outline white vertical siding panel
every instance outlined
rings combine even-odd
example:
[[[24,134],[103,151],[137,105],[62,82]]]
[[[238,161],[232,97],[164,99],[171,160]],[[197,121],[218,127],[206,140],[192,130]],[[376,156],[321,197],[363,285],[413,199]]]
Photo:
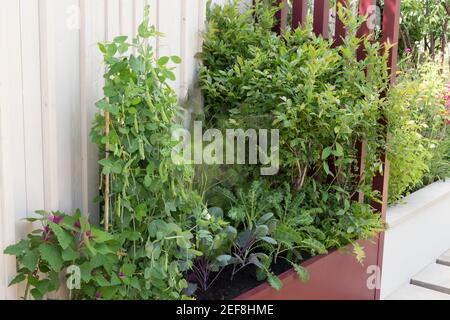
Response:
[[[44,166],[43,170],[44,180],[44,209],[48,211],[53,210],[57,210],[59,206],[58,177],[57,137],[56,114],[56,95],[55,72],[56,66],[54,62],[56,60],[54,48],[55,30],[55,22],[52,10],[52,0],[41,0],[39,3],[39,21],[40,61],[41,89],[41,108],[43,143],[43,160]]]
[[[78,30],[69,24],[70,14],[68,9],[78,6],[78,0],[52,0],[50,3],[52,17],[48,20],[53,20],[54,36],[50,49],[54,55],[54,60],[51,60],[51,64],[56,67],[53,74],[55,81],[55,102],[57,139],[58,176],[59,190],[58,209],[66,212],[70,212],[81,206],[80,171],[81,154],[80,141],[79,92],[79,37]]]
[[[145,6],[150,2],[152,1],[144,0],[134,0],[134,23],[133,30],[135,34],[137,33],[137,29],[139,25],[142,21],[143,20],[144,10]],[[154,12],[155,9],[152,5],[150,8],[151,12]]]
[[[90,141],[90,132],[92,123],[96,112],[95,103],[103,97],[103,91],[104,81],[103,74],[105,69],[103,63],[103,57],[96,43],[106,41],[107,36],[106,25],[108,22],[106,16],[109,11],[109,0],[81,0],[81,16],[80,45],[80,63],[81,123],[82,169],[83,206],[82,211],[85,216],[89,215],[92,222],[98,222],[98,204],[93,201],[98,193],[98,152],[96,146]]]
[[[206,4],[207,0],[199,0],[198,13],[198,25],[196,33],[197,41],[197,52],[201,52],[202,51],[203,41],[203,33],[205,29],[206,25]]]
[[[121,26],[120,35],[124,35],[128,36],[128,39],[131,43],[134,33],[136,32],[133,30],[134,24],[134,17],[135,13],[134,6],[134,0],[120,0],[120,14]]]
[[[17,2],[10,21],[9,33],[19,35],[15,37],[10,37],[8,44],[8,51],[10,51],[8,62],[10,70],[17,70],[8,75],[8,81],[11,82],[10,101],[9,105],[3,106],[6,108],[11,108],[11,117],[10,121],[15,125],[9,128],[11,136],[14,140],[12,147],[12,155],[15,160],[15,166],[19,169],[14,171],[14,184],[13,184],[16,218],[22,219],[27,217],[27,199],[26,176],[24,120],[22,62],[21,23],[20,10],[21,4]],[[16,234],[26,234],[27,229],[26,223],[19,220],[16,224]]]
[[[156,30],[159,31],[159,15],[160,1],[162,0],[147,0],[144,2],[150,6],[150,24],[155,26]],[[155,58],[159,58],[159,47],[160,37],[155,37],[151,39],[150,38],[149,42],[153,49],[155,54]]]
[[[159,22],[160,18],[159,10],[160,6],[160,1],[162,0],[146,0],[146,5],[147,3],[150,7],[150,24],[155,26],[156,30],[158,31],[160,30],[160,26]],[[159,47],[160,37],[157,37],[150,39],[149,45],[150,44],[154,50],[155,56],[157,59],[159,56]]]
[[[159,45],[159,52],[160,56],[170,56],[175,55],[180,56],[181,52],[181,35],[180,33],[182,17],[182,7],[180,4],[179,0],[162,0],[160,4],[158,13],[159,31],[165,35],[160,38]],[[168,81],[169,85],[178,93],[180,90],[180,68],[178,67],[173,70],[176,77],[176,81]]]
[[[31,0],[23,0],[20,2],[21,16],[22,78],[23,89],[22,93],[23,97],[24,122],[25,154],[26,168],[25,166],[26,180],[27,208],[27,213],[29,218],[35,210],[44,207],[43,170],[42,137],[41,104],[40,77],[39,33],[39,15],[38,2]]]
[[[122,22],[120,10],[121,5],[119,0],[105,0],[106,9],[106,13],[107,21],[106,19],[107,37],[107,41],[112,41],[116,36],[120,35],[122,27]]]
[[[0,68],[2,71],[0,74],[0,243],[1,247],[0,254],[0,298],[5,298],[12,299],[16,298],[17,288],[8,288],[8,284],[15,273],[15,258],[3,254],[3,248],[15,242],[15,219],[16,207],[15,194],[16,170],[24,170],[23,162],[19,159],[15,159],[14,148],[14,144],[24,142],[14,137],[15,131],[15,127],[20,125],[22,121],[16,117],[14,113],[21,107],[21,78],[20,74],[21,70],[20,57],[20,10],[19,3],[15,1],[0,1],[0,39],[2,43],[8,43],[8,50],[4,50],[0,51]],[[14,121],[20,121],[16,124]]]
[[[133,37],[135,37],[138,32],[138,28],[141,23],[143,20],[144,13],[144,9],[147,4],[147,0],[133,0]],[[136,53],[136,49],[134,47],[133,49],[133,53]],[[131,41],[133,39],[130,39],[130,43]]]
[[[178,96],[179,100],[184,100],[187,98],[188,90],[188,77],[189,69],[188,65],[189,49],[190,46],[189,41],[189,24],[191,16],[190,15],[190,10],[188,10],[188,5],[186,1],[181,1],[180,6],[180,23],[179,27],[180,47],[180,51],[179,55],[182,60],[182,64],[177,66],[179,77],[178,86],[179,87],[175,89],[178,90]],[[196,0],[192,0],[189,7],[192,7]]]

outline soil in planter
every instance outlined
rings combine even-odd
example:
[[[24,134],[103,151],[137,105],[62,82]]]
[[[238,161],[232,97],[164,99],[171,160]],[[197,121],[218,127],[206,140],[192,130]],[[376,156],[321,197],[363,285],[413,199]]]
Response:
[[[258,281],[256,277],[256,267],[253,265],[249,265],[240,271],[235,275],[233,280],[231,280],[231,276],[233,267],[228,265],[206,292],[198,291],[196,294],[198,300],[231,300],[248,291],[266,282],[264,281]],[[277,263],[271,266],[271,269],[277,276],[292,268],[291,264],[282,259],[280,259]],[[212,274],[209,279],[213,279],[217,274]]]

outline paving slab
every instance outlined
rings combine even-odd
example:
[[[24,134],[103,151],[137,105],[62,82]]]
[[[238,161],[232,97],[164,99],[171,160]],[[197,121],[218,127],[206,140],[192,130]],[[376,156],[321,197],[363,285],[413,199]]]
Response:
[[[450,295],[450,267],[445,265],[435,263],[427,267],[418,274],[411,279],[411,284],[448,294]]]
[[[450,295],[418,286],[410,284],[406,284],[398,290],[386,298],[385,300],[450,300]]]
[[[448,266],[450,266],[450,250],[449,250],[446,252],[437,259],[437,263],[440,264]]]

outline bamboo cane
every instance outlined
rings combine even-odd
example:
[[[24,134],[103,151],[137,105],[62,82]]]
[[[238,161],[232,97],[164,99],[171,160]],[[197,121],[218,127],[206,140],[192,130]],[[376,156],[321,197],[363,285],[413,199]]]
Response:
[[[105,231],[109,231],[109,220],[110,198],[110,176],[108,173],[105,177],[105,196],[104,217],[104,225]],[[105,150],[106,152],[106,158],[110,157],[109,156],[109,151],[110,147],[109,143],[110,125],[110,115],[108,111],[105,111],[105,134],[107,138]]]

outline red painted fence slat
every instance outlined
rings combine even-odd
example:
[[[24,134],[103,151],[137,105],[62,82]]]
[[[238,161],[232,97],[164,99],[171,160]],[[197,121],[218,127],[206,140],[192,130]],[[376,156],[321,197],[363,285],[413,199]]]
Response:
[[[315,0],[314,5],[314,10],[313,29],[314,33],[318,36],[320,35],[326,39],[329,37],[329,33],[328,29],[329,27],[329,10],[330,8],[329,4],[329,0]]]
[[[273,31],[279,34],[285,29],[287,25],[288,9],[289,9],[288,5],[287,0],[276,0],[276,5],[281,8],[277,11],[276,16],[277,24],[274,26]]]
[[[388,64],[390,70],[390,84],[394,86],[396,79],[399,31],[400,11],[400,6],[401,0],[385,0],[384,3],[383,22],[382,29],[382,41],[385,45],[388,41],[392,45],[394,45],[390,48]],[[383,221],[385,221],[388,202],[389,169],[389,161],[385,152],[381,157],[383,164],[383,174],[377,174],[373,181],[373,190],[379,191],[381,195],[381,203],[375,203],[374,207],[381,213]],[[378,244],[378,255],[377,264],[380,268],[380,278],[381,276],[383,259],[384,239],[384,232],[382,232],[379,237]],[[376,299],[380,299],[380,291],[379,288],[376,292]],[[381,119],[380,121],[385,124],[385,119]]]
[[[335,29],[334,46],[341,46],[346,35],[346,31],[345,27],[342,22],[339,18],[338,13],[339,6],[346,7],[350,6],[349,5],[349,0],[337,0],[336,5],[336,24]]]
[[[389,60],[388,62],[389,64],[391,80],[391,84],[395,84],[397,65],[398,46],[399,34],[400,6],[400,0],[385,0],[384,3],[383,21],[382,30],[382,39],[383,43],[388,42],[394,46],[390,51]]]
[[[360,0],[360,6],[359,11],[361,16],[369,15],[367,21],[360,26],[358,33],[359,37],[369,36],[373,31],[374,26],[370,24],[372,23],[374,17],[370,16],[371,15],[376,14],[376,0]],[[359,60],[364,59],[366,55],[363,44],[358,49],[357,55]]]
[[[292,28],[295,29],[299,26],[304,26],[306,25],[308,10],[308,0],[293,0],[292,7]]]

